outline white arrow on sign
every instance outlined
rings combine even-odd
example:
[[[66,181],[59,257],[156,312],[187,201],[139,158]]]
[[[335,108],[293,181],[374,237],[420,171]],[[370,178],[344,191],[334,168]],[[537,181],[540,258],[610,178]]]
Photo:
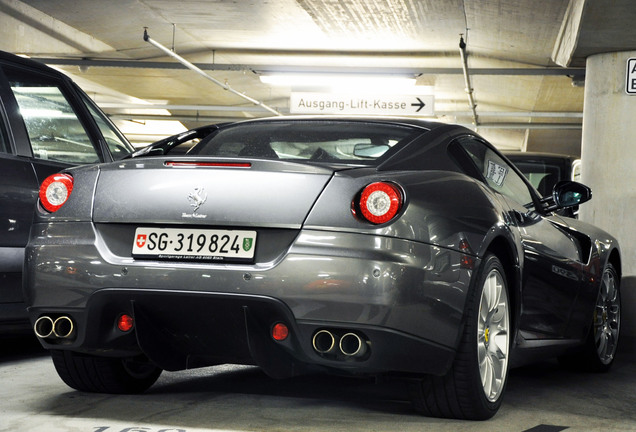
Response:
[[[368,94],[364,95],[356,94],[341,94],[310,92],[292,92],[290,98],[290,112],[294,114],[332,114],[357,115],[434,116],[434,97],[430,95],[406,95]]]

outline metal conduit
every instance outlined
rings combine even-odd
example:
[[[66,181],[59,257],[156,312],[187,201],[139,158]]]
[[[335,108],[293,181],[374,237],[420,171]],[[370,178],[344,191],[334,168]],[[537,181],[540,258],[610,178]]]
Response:
[[[462,68],[466,87],[465,90],[468,96],[469,106],[472,112],[474,126],[478,126],[478,119],[476,111],[476,105],[474,101],[473,90],[470,81],[468,70],[466,52],[466,43],[461,35],[459,45],[460,55],[462,63]]]
[[[279,116],[283,116],[283,114],[271,107],[234,89],[228,84],[220,81],[207,74],[198,67],[188,61],[171,50],[150,38],[146,29],[145,28],[143,37],[144,41],[148,42],[162,51],[166,54],[175,59],[185,66],[224,89],[265,109]]]

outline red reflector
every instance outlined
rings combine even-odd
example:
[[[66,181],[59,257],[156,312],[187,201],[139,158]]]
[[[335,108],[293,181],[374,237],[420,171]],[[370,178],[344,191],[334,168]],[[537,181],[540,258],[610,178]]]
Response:
[[[272,335],[273,339],[277,341],[281,341],[285,340],[288,336],[289,334],[289,330],[287,326],[282,323],[278,323],[273,326],[272,331]]]
[[[401,191],[396,185],[386,182],[376,182],[365,187],[361,194],[359,205],[363,217],[368,221],[375,224],[383,224],[395,217],[402,207],[403,199]]]
[[[467,240],[461,239],[459,243],[459,247],[462,254],[460,257],[460,267],[468,269],[474,269],[475,261],[473,257],[473,252]]]
[[[73,177],[67,174],[55,174],[46,178],[40,186],[39,195],[40,202],[45,209],[50,212],[54,212],[61,208],[65,204],[69,197],[73,188]]]
[[[167,161],[164,166],[181,167],[226,167],[247,168],[251,168],[251,163],[237,162],[207,162],[185,161]]]
[[[126,332],[130,331],[133,327],[134,325],[134,321],[132,317],[126,314],[122,314],[118,319],[117,324],[118,329],[122,331],[122,332]]]

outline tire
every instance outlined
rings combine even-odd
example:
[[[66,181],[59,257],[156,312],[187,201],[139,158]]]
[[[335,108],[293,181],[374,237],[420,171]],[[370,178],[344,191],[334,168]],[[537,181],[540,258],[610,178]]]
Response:
[[[605,372],[609,370],[613,363],[618,345],[620,332],[621,310],[620,279],[613,265],[609,262],[603,272],[592,319],[591,327],[584,345],[581,350],[575,352],[559,358],[561,364],[573,370],[588,372]]]
[[[445,376],[428,376],[410,383],[410,396],[415,410],[426,416],[476,420],[486,420],[495,415],[501,405],[508,375],[511,324],[509,296],[504,268],[500,261],[495,255],[489,254],[484,258],[480,275],[467,300],[465,316],[466,320],[461,341],[451,368]]]
[[[54,365],[59,376],[68,386],[79,391],[100,393],[123,394],[141,393],[153,385],[161,374],[162,370],[142,357],[124,359],[93,356],[65,350],[52,350],[51,354]]]

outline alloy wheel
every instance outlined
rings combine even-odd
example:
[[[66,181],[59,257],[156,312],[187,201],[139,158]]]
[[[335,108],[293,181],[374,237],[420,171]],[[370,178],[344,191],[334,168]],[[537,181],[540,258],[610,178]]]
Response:
[[[496,401],[502,394],[507,374],[509,351],[509,335],[510,325],[508,296],[503,277],[497,269],[492,269],[485,280],[481,296],[478,321],[477,351],[482,388],[487,399],[491,402]]]
[[[617,348],[620,325],[620,298],[618,286],[614,272],[606,268],[604,273],[599,293],[596,304],[594,316],[594,335],[597,352],[599,360],[604,364],[609,364],[613,359]]]

